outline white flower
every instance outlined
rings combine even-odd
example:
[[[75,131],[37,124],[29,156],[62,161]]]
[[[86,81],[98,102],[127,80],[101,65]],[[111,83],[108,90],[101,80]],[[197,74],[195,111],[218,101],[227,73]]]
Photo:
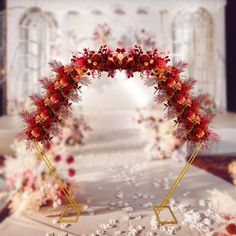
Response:
[[[211,220],[209,218],[205,218],[203,221],[204,224],[208,226],[211,225]]]
[[[204,199],[200,199],[199,202],[199,206],[205,207],[206,205],[206,201]]]
[[[147,231],[146,236],[154,236],[154,233],[152,232],[148,232]]]
[[[116,220],[114,219],[109,219],[109,224],[113,226],[116,224]]]
[[[123,218],[124,221],[127,221],[131,218],[127,215],[125,215]]]
[[[115,236],[121,236],[122,234],[122,232],[120,231],[115,231]]]

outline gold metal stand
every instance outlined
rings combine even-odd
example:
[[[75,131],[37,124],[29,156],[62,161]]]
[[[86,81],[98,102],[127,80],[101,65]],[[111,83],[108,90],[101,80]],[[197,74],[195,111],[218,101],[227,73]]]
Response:
[[[165,196],[160,204],[161,205],[155,205],[154,207],[154,211],[157,218],[158,223],[163,225],[164,224],[178,224],[177,218],[175,216],[170,206],[166,205],[168,201],[171,197],[176,189],[178,185],[188,170],[199,152],[202,146],[202,143],[201,143],[197,145],[191,156],[184,167],[181,171],[180,173]],[[174,220],[170,221],[162,221],[160,218],[160,213],[163,208],[167,208],[172,216]]]
[[[68,203],[58,219],[58,223],[64,222],[69,223],[77,222],[79,218],[82,208],[82,204],[77,204],[73,197],[71,193],[67,188],[67,187],[57,173],[55,168],[54,168],[52,164],[47,157],[45,153],[38,143],[36,143],[35,146],[36,150],[38,154],[42,159],[45,163],[47,165],[48,169],[57,182],[58,185],[61,189],[65,195],[68,200],[69,204]],[[71,208],[75,210],[76,216],[74,219],[69,218],[67,220],[65,215],[67,211],[70,207]]]
[[[37,151],[39,156],[40,156],[47,166],[51,174],[56,180],[58,185],[61,189],[65,195],[69,202],[66,206],[64,210],[58,219],[58,223],[63,222],[70,223],[77,222],[79,218],[80,214],[82,210],[82,204],[77,204],[72,195],[68,190],[65,184],[61,179],[57,173],[51,162],[50,162],[45,153],[38,143],[35,144],[36,151]],[[182,170],[163,199],[160,205],[155,205],[154,207],[154,211],[157,218],[158,223],[163,225],[164,224],[178,224],[177,218],[175,216],[170,206],[166,205],[168,201],[171,197],[176,189],[178,185],[183,178],[186,173],[199,152],[201,148],[202,144],[201,143],[197,145],[191,156]],[[160,213],[163,208],[164,210],[164,208],[168,209],[173,219],[172,221],[162,221],[160,218]],[[72,208],[76,211],[76,215],[75,219],[65,219],[65,215],[68,209],[68,208]]]

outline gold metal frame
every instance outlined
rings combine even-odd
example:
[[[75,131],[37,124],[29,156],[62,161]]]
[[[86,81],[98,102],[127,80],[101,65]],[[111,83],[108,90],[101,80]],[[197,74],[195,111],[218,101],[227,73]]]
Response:
[[[38,154],[42,159],[45,163],[47,165],[48,169],[57,182],[58,185],[61,189],[65,195],[69,202],[69,205],[68,203],[58,219],[59,224],[60,222],[73,223],[78,221],[80,214],[82,210],[82,204],[78,204],[74,199],[71,193],[67,188],[65,184],[61,179],[57,173],[51,162],[50,162],[45,153],[41,147],[37,142],[35,145],[36,150]],[[202,142],[196,146],[196,147],[191,156],[179,174],[176,179],[167,193],[164,197],[160,205],[156,205],[153,207],[158,223],[162,225],[167,224],[178,224],[178,223],[177,219],[172,210],[170,206],[166,205],[169,200],[173,194],[180,182],[181,181],[195,159],[199,152],[202,146]],[[173,219],[172,221],[162,221],[160,217],[160,213],[163,208],[164,210],[164,207],[168,209]],[[65,219],[65,215],[67,211],[69,208],[73,208],[75,211],[76,215],[75,219]]]
[[[158,223],[163,225],[166,224],[178,224],[177,218],[175,216],[170,206],[166,205],[169,200],[173,194],[180,182],[181,181],[195,159],[199,152],[202,146],[202,143],[201,143],[197,145],[188,161],[187,162],[179,174],[176,179],[167,193],[164,197],[160,205],[156,205],[153,207]],[[173,218],[173,220],[171,221],[163,221],[160,219],[160,215],[159,215],[162,209],[165,209],[163,208],[167,208],[170,212]]]
[[[65,223],[73,223],[78,221],[80,214],[82,210],[82,204],[78,204],[74,199],[71,193],[68,189],[64,182],[62,180],[57,173],[55,168],[54,168],[52,164],[41,147],[37,142],[35,145],[35,147],[37,152],[39,156],[40,156],[47,166],[49,171],[53,177],[54,177],[57,182],[58,185],[61,189],[65,195],[69,203],[69,205],[68,203],[58,219],[58,223],[64,222]],[[75,211],[76,215],[75,219],[65,219],[66,217],[66,213],[69,208],[73,208]]]

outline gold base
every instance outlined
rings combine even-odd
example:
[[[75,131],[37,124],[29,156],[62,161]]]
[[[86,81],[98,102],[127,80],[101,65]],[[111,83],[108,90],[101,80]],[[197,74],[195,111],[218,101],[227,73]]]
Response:
[[[177,218],[175,216],[171,208],[169,207],[171,206],[163,206],[155,205],[153,208],[158,222],[160,225],[169,224],[178,224]],[[166,208],[168,209],[170,213],[173,218],[173,220],[171,221],[162,221],[160,218],[160,213],[162,209],[163,209]]]
[[[61,214],[57,221],[59,223],[74,223],[78,222],[79,217],[82,210],[82,205],[80,204],[75,204],[77,205],[71,204],[67,204],[64,210]],[[65,216],[66,213],[69,208],[73,208],[75,211],[76,215],[74,219],[67,219],[64,217],[68,217],[67,218],[71,216]]]

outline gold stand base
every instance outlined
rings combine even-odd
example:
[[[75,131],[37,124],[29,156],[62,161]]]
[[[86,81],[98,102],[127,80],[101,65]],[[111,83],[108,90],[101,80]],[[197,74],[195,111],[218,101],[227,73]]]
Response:
[[[171,206],[162,206],[156,205],[153,207],[158,223],[162,225],[165,224],[178,224],[177,218],[175,216],[171,208],[169,207]],[[160,218],[160,213],[162,209],[163,209],[166,208],[168,209],[170,213],[173,218],[173,220],[171,221],[162,221]]]
[[[71,204],[67,204],[64,210],[61,214],[57,221],[59,223],[74,223],[78,222],[79,217],[82,210],[82,205],[80,204],[75,204],[77,205]],[[75,210],[76,216],[72,216],[76,218],[72,219],[71,218],[72,217],[64,215],[66,214],[69,208],[73,208]],[[71,217],[69,218],[71,219],[67,219],[64,217]]]

